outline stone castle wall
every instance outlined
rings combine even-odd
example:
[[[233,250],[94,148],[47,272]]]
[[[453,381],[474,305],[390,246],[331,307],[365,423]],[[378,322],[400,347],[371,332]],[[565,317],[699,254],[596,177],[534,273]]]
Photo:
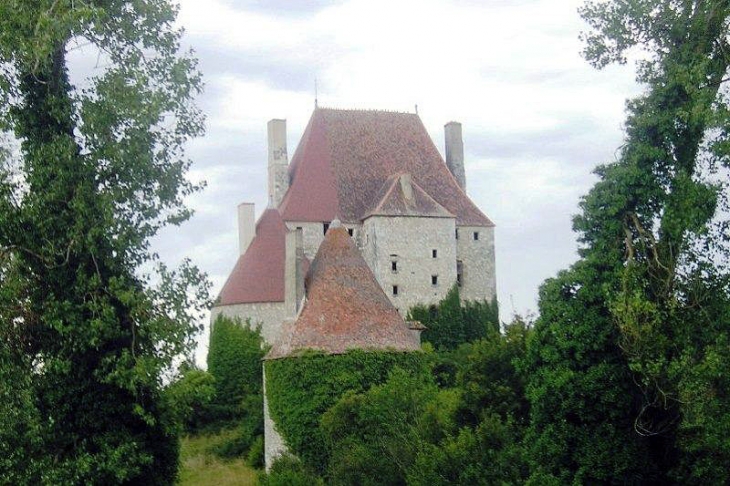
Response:
[[[396,308],[404,315],[416,304],[436,304],[445,297],[449,290],[456,281],[456,259],[455,222],[453,218],[403,217],[394,217],[372,216],[365,221],[362,231],[362,241],[363,255],[384,291]],[[397,285],[397,295],[393,287]],[[434,284],[432,277],[437,278]],[[436,249],[436,257],[432,256]]]
[[[459,236],[457,240],[457,259],[462,262],[463,273],[460,293],[462,300],[484,300],[491,301],[496,295],[496,280],[494,234],[494,227],[458,226]],[[478,233],[478,240],[473,236]]]
[[[222,315],[233,318],[237,317],[244,321],[249,318],[253,326],[262,324],[262,335],[267,343],[273,343],[280,335],[283,321],[293,317],[291,307],[287,307],[285,302],[265,302],[263,303],[250,303],[213,307],[211,311],[211,323],[215,321],[218,316]]]

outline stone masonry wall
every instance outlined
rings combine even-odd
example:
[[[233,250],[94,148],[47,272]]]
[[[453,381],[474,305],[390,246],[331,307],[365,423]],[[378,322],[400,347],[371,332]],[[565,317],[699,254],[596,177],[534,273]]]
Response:
[[[445,297],[449,290],[456,281],[456,257],[455,222],[453,218],[405,217],[390,217],[372,216],[365,221],[362,231],[362,248],[364,257],[385,292],[402,315],[416,304],[436,304]],[[435,276],[438,281],[434,284],[431,279]],[[394,285],[399,288],[394,296]],[[436,258],[432,255],[436,249]],[[395,260],[396,270],[392,265]]]
[[[220,315],[235,318],[237,317],[244,321],[248,318],[254,326],[261,322],[262,328],[262,335],[267,343],[272,343],[280,336],[283,320],[294,317],[291,311],[288,311],[284,302],[266,303],[250,303],[221,306],[215,306],[211,311],[211,322],[215,322],[215,319]]]
[[[303,233],[303,241],[304,253],[311,262],[324,238],[324,229],[323,222],[295,222],[287,221],[286,224],[291,231],[301,226]],[[353,230],[353,237],[358,247],[362,250],[360,239],[362,231],[362,225],[344,224],[345,227]]]
[[[494,236],[494,227],[458,226],[459,237],[457,241],[457,259],[463,261],[463,278],[460,293],[462,300],[491,300],[496,294],[496,282]],[[474,238],[474,233],[478,233],[478,239]]]

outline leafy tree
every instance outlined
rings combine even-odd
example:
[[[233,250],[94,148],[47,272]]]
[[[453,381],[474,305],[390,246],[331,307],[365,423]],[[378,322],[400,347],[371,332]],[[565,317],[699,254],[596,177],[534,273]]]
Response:
[[[643,49],[637,79],[647,87],[646,93],[627,104],[626,141],[616,162],[598,168],[599,182],[581,202],[582,213],[573,220],[582,245],[580,262],[542,286],[539,317],[528,355],[530,381],[527,392],[532,404],[532,444],[537,477],[559,477],[563,481],[593,482],[610,480],[708,483],[720,481],[729,457],[713,423],[727,431],[729,409],[708,396],[727,396],[728,376],[714,367],[728,332],[727,237],[727,225],[718,214],[726,205],[726,182],[716,176],[720,167],[728,168],[728,107],[724,85],[730,60],[726,32],[730,6],[726,1],[661,1],[617,0],[586,3],[581,13],[592,29],[586,36],[586,59],[599,68],[614,62],[624,62],[630,49]],[[565,449],[556,450],[555,441]]]
[[[188,164],[182,147],[189,138],[203,133],[202,117],[191,101],[202,85],[192,57],[178,54],[180,31],[174,26],[176,10],[168,1],[132,2],[117,0],[9,0],[0,3],[0,130],[12,133],[21,144],[17,154],[3,159],[0,171],[0,376],[13,379],[14,399],[0,404],[2,421],[12,418],[24,433],[1,433],[0,450],[12,452],[2,461],[0,475],[18,484],[169,484],[175,479],[178,449],[174,416],[162,397],[162,375],[177,357],[190,351],[208,295],[203,276],[187,262],[175,272],[158,263],[148,243],[163,226],[182,223],[190,214],[181,199],[199,188],[184,178]],[[82,47],[99,53],[100,68],[78,88],[70,84],[67,61],[70,50]]]
[[[209,348],[207,359],[208,371],[215,377],[216,394],[215,403],[218,408],[218,415],[220,420],[240,419],[244,411],[244,401],[256,397],[262,397],[263,389],[262,360],[268,350],[260,331],[260,327],[252,327],[250,322],[219,316],[211,326]],[[257,403],[251,408],[260,408]]]
[[[427,327],[422,334],[423,341],[428,342],[438,349],[454,349],[460,344],[484,337],[490,332],[499,332],[498,310],[496,300],[490,303],[485,301],[477,301],[461,302],[458,286],[454,285],[438,306],[426,306],[418,305],[409,311],[409,319],[420,321]]]
[[[165,396],[176,414],[177,420],[186,432],[191,433],[201,430],[208,422],[210,414],[210,406],[215,397],[215,378],[208,372],[200,369],[193,365],[186,363],[181,368],[179,378],[165,389]]]

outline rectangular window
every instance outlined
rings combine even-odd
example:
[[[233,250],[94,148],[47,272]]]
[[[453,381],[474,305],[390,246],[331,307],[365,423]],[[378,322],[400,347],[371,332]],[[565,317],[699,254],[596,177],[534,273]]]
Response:
[[[432,275],[431,277],[431,281],[432,285],[438,285],[438,276],[436,275]]]
[[[391,261],[391,269],[393,272],[397,272],[397,261]]]
[[[455,239],[459,240],[459,232],[458,228],[456,228],[455,233]]]
[[[432,258],[437,258],[437,251],[438,250],[434,249],[432,251]]]
[[[330,224],[325,222],[323,224],[323,234],[326,234],[329,228]]]
[[[474,241],[479,240],[479,232],[474,232],[473,235],[473,239],[476,240]]]
[[[393,296],[397,296],[399,291],[398,287],[397,285],[393,285],[392,288],[392,292]]]
[[[348,233],[350,237],[351,235],[351,238],[354,234],[354,229],[352,228],[348,228]]]
[[[461,287],[463,283],[463,262],[461,261],[457,261],[457,286]]]
[[[302,230],[303,228],[299,226],[295,228],[297,229],[295,230]]]

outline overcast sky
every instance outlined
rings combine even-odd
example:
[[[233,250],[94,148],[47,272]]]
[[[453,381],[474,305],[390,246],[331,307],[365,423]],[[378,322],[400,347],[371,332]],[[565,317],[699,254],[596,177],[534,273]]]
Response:
[[[185,43],[197,52],[207,88],[199,102],[207,116],[207,135],[189,145],[189,154],[194,161],[192,177],[209,182],[206,190],[189,201],[197,214],[185,225],[165,231],[155,242],[156,250],[170,263],[189,255],[211,278],[216,296],[238,256],[236,206],[243,201],[255,202],[258,216],[266,205],[266,122],[274,117],[287,119],[289,154],[293,154],[314,106],[314,85],[317,78],[319,103],[322,107],[383,109],[418,113],[443,154],[443,124],[453,120],[463,124],[468,195],[496,224],[497,283],[502,319],[535,310],[539,284],[576,260],[576,245],[570,222],[580,198],[596,180],[590,173],[597,164],[611,160],[621,143],[625,99],[638,93],[631,66],[595,71],[580,56],[579,33],[584,27],[577,14],[578,0],[328,1],[181,0],[180,24],[186,29]],[[202,337],[198,357],[203,363],[207,349],[207,331]]]

